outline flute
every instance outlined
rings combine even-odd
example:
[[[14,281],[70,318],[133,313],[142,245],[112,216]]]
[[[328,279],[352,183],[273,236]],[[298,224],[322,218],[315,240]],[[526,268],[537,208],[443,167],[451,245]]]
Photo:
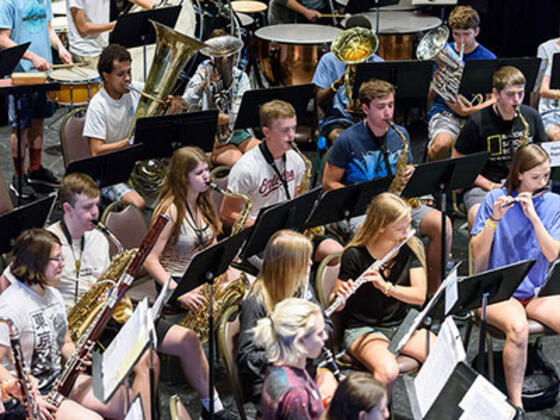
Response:
[[[535,191],[531,194],[531,198],[533,198],[549,189],[547,188],[549,187],[543,187]],[[505,208],[510,206],[520,201],[518,198],[514,198],[513,200],[507,203],[501,205],[501,208]]]
[[[413,229],[411,229],[406,238],[389,251],[384,257],[376,261],[365,270],[354,282],[352,286],[347,293],[337,298],[325,311],[326,316],[330,317],[330,315],[346,302],[347,299],[363,284],[367,282],[366,278],[366,274],[371,271],[380,267],[393,257],[408,240],[412,238],[416,231]]]

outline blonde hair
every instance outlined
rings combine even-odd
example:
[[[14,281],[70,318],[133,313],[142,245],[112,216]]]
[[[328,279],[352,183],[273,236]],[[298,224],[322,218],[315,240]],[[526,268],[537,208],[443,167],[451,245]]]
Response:
[[[550,161],[550,158],[546,150],[539,145],[534,143],[530,143],[519,148],[515,153],[506,179],[505,186],[509,194],[518,188],[520,184],[519,175],[537,166]]]
[[[312,252],[312,245],[310,240],[302,234],[289,230],[279,230],[269,240],[264,251],[262,268],[257,279],[253,285],[252,292],[256,297],[260,304],[264,305],[266,311],[270,314],[278,303],[286,298],[293,297],[302,290],[307,280],[308,270]]]
[[[273,121],[279,119],[283,119],[292,118],[296,116],[295,108],[289,103],[284,101],[278,100],[273,100],[261,105],[259,110],[260,116],[260,121],[261,127],[271,127]]]
[[[480,18],[478,13],[475,9],[470,6],[456,6],[451,12],[448,19],[448,24],[451,29],[462,29],[464,30],[473,29],[473,30],[478,28],[480,24]]]
[[[492,86],[500,93],[506,86],[523,85],[526,83],[525,77],[520,70],[513,66],[502,66],[493,74],[492,81]]]
[[[384,192],[374,197],[369,206],[366,215],[366,219],[356,232],[354,236],[346,246],[345,250],[351,247],[355,247],[366,246],[370,241],[373,242],[380,236],[381,230],[392,223],[399,221],[411,214],[411,209],[406,201],[392,193]],[[417,237],[412,237],[407,243],[426,270],[425,254],[422,242]]]
[[[165,181],[160,193],[159,201],[153,214],[152,222],[156,220],[159,215],[165,213],[173,203],[177,210],[177,218],[174,223],[173,231],[174,241],[177,242],[179,231],[186,213],[187,194],[189,189],[188,179],[188,175],[202,163],[209,163],[207,157],[200,148],[188,146],[180,148],[173,153]],[[209,223],[215,235],[218,235],[221,230],[222,225],[210,195],[210,189],[198,195],[197,203],[205,220]]]
[[[391,94],[395,95],[395,90],[394,86],[390,83],[386,81],[378,79],[372,79],[368,81],[363,83],[362,83],[359,89],[359,99],[362,104],[369,106],[372,100],[385,98]]]
[[[298,341],[316,332],[315,321],[315,317],[322,316],[321,308],[314,303],[298,298],[288,298],[277,304],[272,314],[259,320],[253,330],[255,344],[259,347],[264,348],[266,352],[267,359],[269,363],[277,363],[296,364],[302,357],[306,355],[306,351]]]

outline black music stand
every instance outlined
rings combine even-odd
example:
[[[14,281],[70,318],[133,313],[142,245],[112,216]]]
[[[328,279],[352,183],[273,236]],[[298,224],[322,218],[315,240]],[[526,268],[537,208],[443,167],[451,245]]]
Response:
[[[538,297],[543,297],[556,295],[560,294],[560,258],[552,262],[548,270],[545,282],[538,293]]]
[[[305,84],[303,85],[279,87],[246,91],[243,95],[241,104],[236,119],[234,128],[239,129],[259,127],[260,123],[258,110],[263,104],[276,99],[285,101],[293,105],[296,111],[296,115],[300,117],[306,112],[309,101],[313,98],[314,92],[314,84]]]
[[[551,65],[551,72],[550,89],[560,89],[560,53],[555,53],[553,57]]]
[[[23,230],[36,227],[39,228],[44,226],[51,206],[56,196],[52,194],[48,196],[28,204],[18,207],[11,211],[0,216],[0,232],[3,232],[0,236],[0,255],[10,251],[13,245],[13,242]]]
[[[94,157],[84,158],[70,162],[66,169],[66,175],[71,173],[78,172],[86,174],[96,181],[100,188],[127,181],[136,161],[142,159],[143,153],[143,145],[133,145],[128,148],[102,154]]]
[[[213,147],[214,139],[216,133],[218,117],[218,111],[207,111],[175,114],[159,116],[139,118],[136,123],[134,138],[135,143],[140,143],[144,145],[144,159],[165,158],[170,157],[176,149],[185,146],[196,146],[200,148],[205,152],[211,152]]]
[[[214,384],[214,342],[213,291],[214,279],[224,273],[237,255],[239,250],[242,246],[252,229],[246,229],[235,235],[227,238],[195,254],[181,280],[179,280],[176,288],[171,295],[168,301],[174,301],[184,294],[195,288],[204,284],[208,283],[210,292],[208,301],[209,321],[209,336],[208,340],[209,352],[209,379],[210,419],[214,418],[213,388]]]
[[[27,42],[13,47],[0,50],[0,79],[12,73],[25,53],[31,42]],[[29,93],[53,91],[54,90],[60,90],[60,83],[49,83],[47,84],[41,84],[14,86],[15,85],[4,86],[0,86],[0,96],[14,95],[16,104],[18,99],[19,95]],[[18,171],[23,166],[21,149],[22,136],[20,124],[20,117],[17,105],[15,108],[16,116],[17,159]],[[17,204],[21,205],[22,179],[25,174],[21,173],[17,180]]]
[[[374,78],[386,81],[394,85],[396,90],[395,95],[395,99],[413,101],[424,106],[426,102],[428,89],[432,80],[433,66],[433,61],[425,61],[412,60],[408,61],[398,61],[366,63],[361,63],[357,65],[355,79],[352,91],[353,98],[357,98],[361,84]]]
[[[129,13],[121,15],[118,18],[115,27],[110,35],[110,43],[117,43],[126,48],[131,48],[141,46],[143,47],[143,58],[144,80],[147,80],[147,69],[146,46],[156,42],[156,35],[154,27],[150,21],[154,21],[172,28],[174,27],[178,18],[182,6],[175,6],[142,11],[135,13]]]
[[[486,164],[488,157],[488,152],[482,152],[457,158],[447,159],[418,165],[408,183],[402,192],[402,196],[406,198],[417,197],[428,194],[432,194],[439,197],[439,209],[441,213],[441,279],[445,275],[445,271],[447,259],[446,232],[446,222],[445,224],[447,194],[454,190],[467,188],[473,185],[474,181]]]
[[[366,182],[350,185],[346,187],[326,192],[321,197],[316,206],[308,217],[303,228],[306,229],[324,225],[365,214],[367,208],[373,197],[388,189],[392,181],[392,177],[383,177]]]
[[[307,216],[312,210],[321,192],[320,186],[304,194],[294,198],[261,210],[257,218],[250,236],[241,252],[242,259],[246,260],[250,257],[263,251],[270,237],[277,231],[283,229],[290,229],[298,231],[303,231]]]
[[[473,92],[486,94],[492,92],[492,77],[495,71],[501,67],[508,65],[513,66],[520,70],[526,78],[524,103],[528,104],[530,100],[530,94],[534,89],[542,59],[535,57],[516,57],[512,58],[500,58],[492,60],[466,60],[459,91],[462,95],[469,95]]]

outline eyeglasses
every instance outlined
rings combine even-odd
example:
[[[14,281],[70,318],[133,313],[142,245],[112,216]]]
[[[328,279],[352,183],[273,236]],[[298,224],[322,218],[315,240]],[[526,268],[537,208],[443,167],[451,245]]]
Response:
[[[61,262],[65,261],[63,257],[51,257],[47,259],[50,261]]]

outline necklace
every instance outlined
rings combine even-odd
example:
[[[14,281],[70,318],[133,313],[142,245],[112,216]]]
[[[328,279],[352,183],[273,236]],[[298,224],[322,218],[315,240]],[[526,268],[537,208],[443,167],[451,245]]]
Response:
[[[187,212],[191,218],[187,217],[187,222],[196,235],[198,244],[201,249],[205,249],[209,242],[204,238],[204,232],[209,226],[208,224],[203,227],[198,228],[197,223],[198,219],[194,217],[194,215],[188,203],[186,203]]]

